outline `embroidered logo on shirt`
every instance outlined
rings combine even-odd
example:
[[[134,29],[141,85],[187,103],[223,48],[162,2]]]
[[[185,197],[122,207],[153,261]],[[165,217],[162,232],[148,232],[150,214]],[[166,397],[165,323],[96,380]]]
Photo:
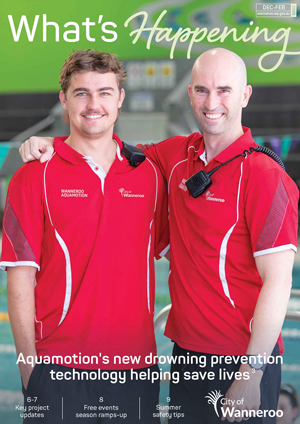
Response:
[[[131,192],[133,191],[128,191],[123,188],[120,188],[119,191],[122,197],[131,198],[143,198],[146,196],[143,194],[135,194]]]
[[[181,183],[179,184],[179,188],[180,188],[185,191],[187,191],[187,187],[186,187],[185,183],[187,180],[183,178]]]
[[[61,197],[88,197],[88,194],[82,189],[61,189]]]
[[[209,192],[211,191],[209,189],[206,193],[206,200],[211,201],[224,203],[225,201],[225,199],[217,198],[215,198],[213,193]]]

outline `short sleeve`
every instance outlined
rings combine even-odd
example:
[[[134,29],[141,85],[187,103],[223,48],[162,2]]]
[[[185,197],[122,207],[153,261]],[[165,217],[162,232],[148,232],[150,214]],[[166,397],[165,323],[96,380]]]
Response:
[[[296,185],[290,177],[284,172],[277,168],[273,168],[257,174],[248,180],[245,201],[245,214],[248,228],[250,233],[252,249],[254,257],[260,256],[265,254],[277,252],[291,249],[297,252],[298,207],[299,191]]]
[[[0,265],[1,269],[5,270],[9,267],[22,266],[32,266],[40,270],[40,265],[41,247],[44,230],[44,215],[43,210],[42,187],[37,178],[33,178],[31,174],[26,172],[26,166],[20,169],[12,179],[9,185],[8,190],[3,220],[3,228],[2,249]]]

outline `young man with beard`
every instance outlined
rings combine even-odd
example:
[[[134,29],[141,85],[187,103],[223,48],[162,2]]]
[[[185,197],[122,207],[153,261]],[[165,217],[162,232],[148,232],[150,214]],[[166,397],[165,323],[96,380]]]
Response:
[[[25,422],[53,423],[62,420],[73,424],[78,417],[89,423],[130,422],[159,423],[152,415],[158,402],[159,382],[139,378],[140,372],[158,372],[157,364],[147,364],[144,357],[156,354],[153,320],[155,296],[154,279],[154,255],[158,258],[166,252],[168,244],[167,200],[165,183],[156,165],[149,159],[133,164],[119,137],[112,133],[125,95],[122,87],[126,76],[122,65],[114,55],[89,50],[74,52],[65,62],[60,73],[60,100],[70,119],[70,137],[54,139],[54,152],[46,163],[35,162],[22,166],[13,177],[9,186],[3,224],[3,246],[0,266],[8,272],[8,307],[18,358],[39,358],[33,370],[30,363],[19,362],[26,408],[31,405],[36,396],[35,405],[44,406],[43,417],[29,415]],[[130,369],[134,369],[136,378],[131,378]]]

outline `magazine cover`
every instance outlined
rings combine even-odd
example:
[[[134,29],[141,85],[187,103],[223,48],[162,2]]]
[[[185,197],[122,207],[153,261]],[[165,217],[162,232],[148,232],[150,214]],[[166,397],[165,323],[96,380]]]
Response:
[[[185,424],[233,422],[299,424],[300,362],[300,259],[297,251],[300,174],[300,1],[173,0],[55,1],[50,2],[13,0],[2,5],[0,13],[1,60],[0,109],[0,211],[2,225],[0,270],[0,422],[5,424],[102,423]]]

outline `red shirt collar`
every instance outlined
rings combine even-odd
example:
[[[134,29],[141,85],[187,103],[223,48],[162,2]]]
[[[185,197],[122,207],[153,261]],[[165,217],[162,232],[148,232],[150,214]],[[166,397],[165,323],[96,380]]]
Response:
[[[69,137],[55,137],[53,147],[57,154],[63,159],[75,165],[79,163],[82,159],[84,157],[78,152],[65,143],[65,140]]]
[[[83,155],[78,152],[65,143],[65,140],[69,137],[55,137],[53,147],[57,154],[63,159],[75,165],[79,163],[83,158]],[[117,143],[120,149],[120,152],[122,152],[123,144],[121,140],[117,135],[113,134],[113,138]]]
[[[258,145],[254,141],[251,134],[251,130],[247,127],[243,127],[244,134],[215,157],[212,159],[221,163],[225,162],[233,157],[243,153],[247,148],[248,150],[251,146]],[[204,153],[205,149],[205,144],[204,140],[203,135],[200,135],[198,152],[195,152],[194,160],[197,160]],[[199,138],[199,133],[198,136]]]
[[[245,150],[250,148],[252,146],[256,145],[252,137],[250,128],[244,127],[243,128],[244,134],[240,137],[214,158],[214,160],[215,160],[222,163],[238,155],[238,154],[242,154]]]

